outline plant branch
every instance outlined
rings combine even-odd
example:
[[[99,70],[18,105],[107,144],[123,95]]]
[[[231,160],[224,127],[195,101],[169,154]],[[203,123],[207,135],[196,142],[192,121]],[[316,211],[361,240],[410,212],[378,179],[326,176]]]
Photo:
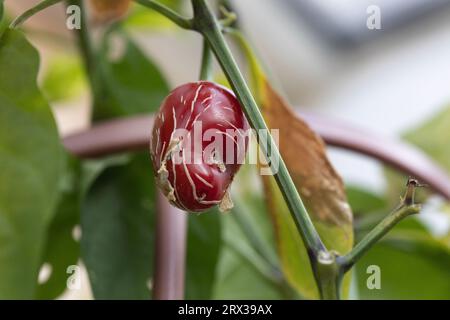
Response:
[[[204,80],[211,80],[213,77],[213,57],[212,52],[207,41],[203,40],[202,58],[201,63],[201,68],[200,72],[199,79]]]
[[[346,255],[336,258],[341,268],[341,272],[344,273],[351,269],[358,260],[371,248],[385,235],[401,221],[408,216],[419,213],[421,206],[414,203],[415,188],[420,186],[415,179],[409,179],[407,185],[407,190],[404,197],[402,197],[401,202],[398,207],[389,214],[372,230]]]
[[[4,11],[4,0],[0,0],[0,23],[2,22]]]
[[[156,1],[152,0],[136,0],[134,1],[144,6],[152,9],[158,12],[163,15],[183,29],[192,29],[192,21],[183,17],[176,12],[162,4]]]
[[[341,282],[342,276],[340,273],[340,269],[337,263],[337,255],[335,252],[321,251],[317,258],[315,270],[314,274],[318,287],[321,299],[324,300],[340,300]]]
[[[33,7],[29,9],[19,16],[10,24],[10,28],[13,29],[19,28],[27,19],[39,12],[51,6],[63,1],[64,0],[44,0]]]
[[[80,51],[84,64],[91,89],[93,104],[93,111],[95,112],[97,106],[100,102],[102,98],[103,83],[101,78],[100,71],[97,59],[97,54],[93,46],[93,42],[89,32],[89,27],[85,10],[85,5],[83,1],[75,0],[68,0],[68,5],[78,5],[80,8],[81,17],[80,18],[80,28],[74,30],[75,34],[77,38]]]
[[[194,11],[193,27],[203,35],[211,47],[244,110],[245,113],[252,127],[256,130],[268,130],[267,126],[251,93],[232,55],[230,50],[223,37],[220,24],[207,5],[204,0],[192,0]],[[269,133],[267,144],[259,144],[268,159],[275,158],[279,158],[279,171],[275,174],[275,178],[293,217],[296,225],[310,255],[317,256],[320,251],[326,250],[311,220],[308,215],[305,207],[288,172],[287,168],[273,139]]]
[[[220,19],[220,25],[224,28],[228,27],[234,24],[237,20],[237,16],[234,12],[230,12],[227,8],[226,6],[220,6],[220,10],[224,18]]]

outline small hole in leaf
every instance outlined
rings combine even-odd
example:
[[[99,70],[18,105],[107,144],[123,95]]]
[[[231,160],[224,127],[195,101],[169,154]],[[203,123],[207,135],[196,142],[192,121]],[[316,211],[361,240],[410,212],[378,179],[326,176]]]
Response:
[[[52,273],[52,267],[50,263],[45,263],[41,266],[38,277],[38,282],[39,284],[43,284],[47,282],[49,279]]]
[[[150,291],[153,289],[153,279],[151,278],[149,278],[146,283],[147,287]]]
[[[80,241],[82,233],[81,226],[79,225],[75,225],[73,229],[72,230],[72,237],[76,242]]]

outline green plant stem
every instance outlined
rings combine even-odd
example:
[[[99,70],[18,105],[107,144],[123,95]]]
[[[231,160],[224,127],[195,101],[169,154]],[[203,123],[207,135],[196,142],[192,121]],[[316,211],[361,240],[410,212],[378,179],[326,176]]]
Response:
[[[408,190],[400,208],[390,215],[371,232],[348,254],[344,256],[338,256],[337,253],[328,251],[324,245],[307,212],[272,136],[268,134],[268,144],[260,143],[260,147],[268,159],[274,158],[278,160],[279,166],[278,171],[274,176],[288,206],[299,233],[302,238],[307,250],[314,275],[322,299],[339,299],[341,283],[343,276],[351,267],[368,249],[394,226],[398,221],[411,214],[418,212],[420,207],[414,204],[414,186],[418,185],[408,182]],[[204,0],[191,0],[194,11],[194,19],[186,20],[153,1],[145,0],[134,0],[158,11],[185,29],[193,29],[201,33],[216,57],[238,99],[242,106],[248,120],[253,129],[268,132],[268,128],[250,91],[240,71],[222,34],[224,28],[213,14]],[[202,66],[209,64],[208,59],[203,58]],[[203,70],[202,76],[206,74]]]
[[[204,38],[203,42],[202,57],[201,64],[201,68],[200,72],[199,79],[204,80],[212,80],[213,76],[213,57],[212,52],[207,41]]]
[[[406,205],[408,204],[402,204],[387,216],[372,230],[346,255],[338,258],[338,262],[341,266],[343,274],[344,273],[351,269],[357,261],[387,233],[403,219],[420,211],[420,205],[414,204]]]
[[[339,266],[336,261],[337,255],[333,252],[328,252],[322,251],[317,258],[316,264],[317,262],[316,270],[314,274],[316,281],[318,285],[319,292],[322,300],[339,300],[340,296],[342,275],[340,272]]]
[[[225,27],[229,27],[234,24],[237,20],[237,15],[233,12],[228,11],[228,10],[225,5],[220,7],[221,11],[221,12],[224,17],[225,18],[220,19],[220,25],[225,28]]]
[[[19,28],[27,19],[39,12],[51,6],[63,1],[64,0],[44,0],[33,7],[29,9],[19,16],[10,24],[10,28],[13,29]]]
[[[177,13],[171,9],[154,0],[136,0],[134,1],[144,6],[152,9],[160,13],[165,16],[180,27],[184,29],[192,29],[192,21],[181,16]]]
[[[100,70],[97,58],[97,54],[93,46],[93,42],[89,32],[89,27],[85,10],[85,5],[83,1],[75,0],[68,0],[68,5],[78,5],[80,8],[81,17],[80,18],[80,29],[74,29],[78,42],[78,44],[84,64],[91,89],[92,94],[93,106],[94,112],[97,108],[95,107],[101,102],[103,84],[100,73]]]
[[[226,76],[238,98],[251,125],[256,130],[266,130],[268,133],[268,128],[250,91],[232,55],[230,50],[223,37],[220,24],[207,5],[204,0],[192,0],[194,11],[193,27],[203,35],[210,45]],[[275,158],[279,159],[279,169],[275,176],[277,182],[289,207],[300,234],[301,235],[310,255],[315,256],[321,251],[326,250],[311,220],[291,178],[285,164],[273,139],[269,133],[267,144],[261,142],[260,146],[268,159]]]
[[[3,18],[4,10],[4,3],[3,5],[4,0],[0,0],[0,25],[1,23]]]

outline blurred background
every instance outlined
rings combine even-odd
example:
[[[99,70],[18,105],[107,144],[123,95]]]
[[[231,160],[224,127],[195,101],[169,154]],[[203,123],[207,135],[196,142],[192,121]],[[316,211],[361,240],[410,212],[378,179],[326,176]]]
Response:
[[[398,139],[405,133],[418,127],[450,104],[450,0],[409,1],[395,0],[247,0],[229,2],[238,15],[240,25],[291,103],[299,108],[359,127],[383,137]],[[198,73],[201,45],[201,38],[193,33],[180,31],[160,17],[150,22],[137,15],[129,21],[130,31],[139,45],[160,67],[172,87],[195,79]],[[65,26],[64,6],[56,6],[32,18],[25,26],[30,28],[29,37],[38,48],[42,58],[41,81],[52,87],[49,71],[59,61],[78,63],[71,55],[77,51]],[[329,149],[331,160],[348,185],[357,185],[376,194],[382,194],[387,186],[384,168],[378,161],[342,150]],[[81,92],[68,99],[55,99],[54,106],[60,131],[65,135],[88,127],[89,96],[81,81],[72,88]],[[434,207],[433,212],[421,217],[436,235],[446,235],[450,229],[450,215],[442,213]],[[8,14],[15,16],[38,0],[5,1]],[[371,14],[366,8],[376,5],[380,10],[381,29],[370,30],[365,23]],[[185,14],[190,14],[189,1],[181,1],[180,5]],[[88,287],[85,292],[76,294],[77,299],[89,297]]]
[[[450,1],[445,0],[415,1],[366,1],[252,0],[231,2],[239,17],[239,22],[250,38],[258,53],[279,83],[292,104],[308,110],[347,122],[385,136],[396,136],[416,126],[434,114],[450,101],[450,21]],[[197,75],[201,40],[196,34],[165,28],[155,28],[150,31],[136,29],[133,34],[141,46],[161,66],[172,87],[191,80]],[[52,55],[59,55],[61,48],[51,40],[52,33],[59,37],[67,36],[68,31],[64,27],[64,8],[55,6],[36,16],[27,24],[31,27],[38,27],[49,34],[32,34],[31,38],[39,48],[45,65]],[[379,174],[380,169],[375,162],[332,150],[332,158],[345,178],[366,184],[376,190],[384,186]],[[84,113],[79,106],[89,104],[75,103],[79,120],[72,116],[73,108],[66,108],[59,113],[62,120],[67,113],[68,120],[60,129],[67,134],[86,126]],[[381,16],[381,29],[369,30],[365,24],[370,15],[366,10],[371,5],[379,6]],[[37,2],[33,0],[7,1],[6,6],[15,14]],[[186,12],[190,12],[189,1],[182,5]]]

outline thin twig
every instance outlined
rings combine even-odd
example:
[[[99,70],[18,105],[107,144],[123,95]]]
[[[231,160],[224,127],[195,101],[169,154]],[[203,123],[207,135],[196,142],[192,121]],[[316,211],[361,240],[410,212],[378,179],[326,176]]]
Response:
[[[136,0],[134,1],[144,6],[154,10],[158,12],[169,19],[180,27],[184,29],[192,29],[192,24],[191,20],[185,18],[180,15],[176,12],[160,3],[156,1],[152,0]]]
[[[373,229],[346,255],[337,258],[337,262],[341,267],[341,272],[345,273],[352,268],[357,261],[371,248],[385,235],[401,221],[408,216],[419,213],[421,206],[414,203],[415,188],[419,186],[415,179],[409,179],[407,185],[407,189],[404,197],[402,197],[401,202],[398,207],[389,214]]]
[[[103,83],[101,76],[101,72],[97,57],[97,53],[94,47],[90,32],[90,26],[88,24],[84,1],[74,0],[69,0],[66,2],[70,5],[78,5],[80,9],[80,15],[81,13],[80,22],[81,24],[79,29],[74,30],[78,43],[78,45],[91,89],[93,104],[92,108],[94,113],[97,112],[98,106],[102,102]]]
[[[45,9],[58,3],[64,1],[62,0],[44,0],[33,7],[29,9],[12,21],[9,28],[14,29],[19,28],[27,19],[39,12]]]
[[[202,52],[201,67],[200,72],[199,79],[204,80],[211,80],[213,77],[213,57],[212,52],[207,41],[203,39],[203,47]]]

